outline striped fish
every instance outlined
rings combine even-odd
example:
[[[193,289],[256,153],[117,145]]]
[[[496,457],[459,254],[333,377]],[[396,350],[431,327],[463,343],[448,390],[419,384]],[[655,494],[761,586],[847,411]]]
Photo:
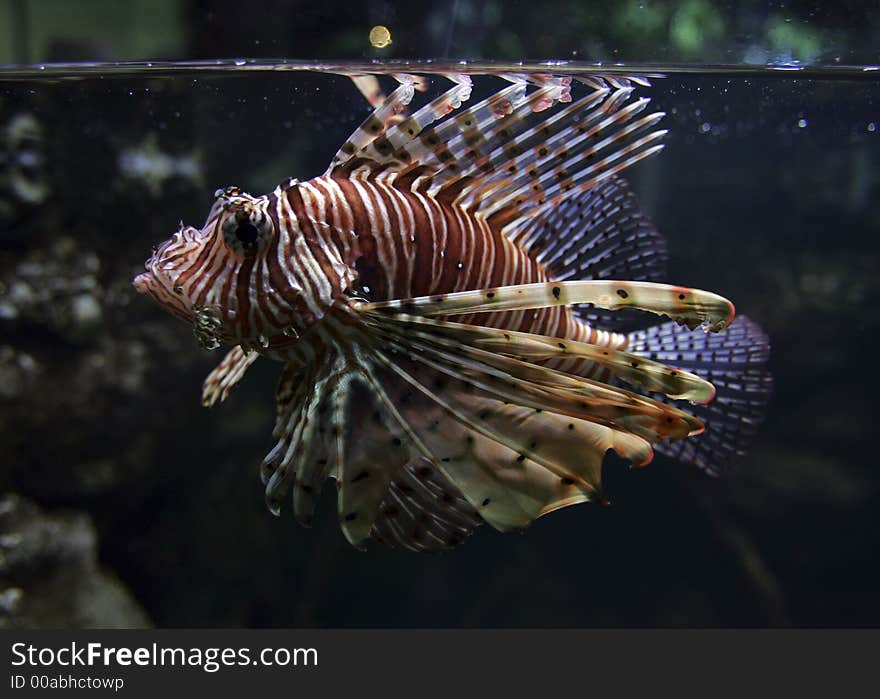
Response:
[[[605,502],[601,481],[602,460],[610,449],[636,466],[648,465],[656,449],[714,471],[754,434],[769,392],[768,340],[756,323],[735,316],[732,303],[711,292],[664,284],[665,244],[618,173],[662,149],[661,113],[647,113],[648,99],[634,97],[639,78],[504,75],[506,87],[468,108],[472,79],[450,74],[451,88],[416,111],[408,108],[420,81],[400,74],[397,89],[381,101],[335,155],[325,174],[305,182],[289,179],[264,196],[252,196],[234,187],[219,191],[203,228],[183,227],[156,250],[133,285],[192,326],[203,348],[232,347],[204,383],[203,404],[221,402],[259,356],[284,362],[276,397],[275,443],[260,466],[268,507],[276,515],[289,497],[296,520],[308,526],[325,479],[336,481],[339,523],[348,541],[360,548],[370,540],[423,552],[456,546],[484,521],[500,531],[520,531],[541,515],[578,502]],[[646,313],[670,320],[644,329]],[[690,401],[689,412],[672,404]]]

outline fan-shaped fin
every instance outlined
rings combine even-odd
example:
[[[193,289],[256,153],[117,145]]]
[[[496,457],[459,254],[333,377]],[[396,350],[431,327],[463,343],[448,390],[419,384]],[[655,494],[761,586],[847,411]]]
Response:
[[[470,380],[435,371],[427,364],[399,353],[391,357],[382,352],[375,352],[376,360],[384,364],[383,381],[393,383],[389,371],[416,389],[415,395],[401,414],[427,452],[429,461],[454,484],[485,521],[503,531],[522,528],[539,516],[556,508],[601,497],[600,469],[602,457],[609,448],[618,449],[623,457],[647,461],[651,446],[636,436],[576,419],[495,399],[472,385]],[[536,435],[553,438],[538,441]]]
[[[764,418],[772,390],[772,378],[766,365],[769,357],[769,339],[758,324],[746,317],[740,315],[725,332],[714,335],[687,332],[671,322],[629,334],[632,353],[659,361],[668,361],[699,374],[712,382],[718,394],[710,404],[695,407],[692,412],[707,424],[706,433],[682,442],[660,444],[657,448],[661,453],[696,465],[712,474],[720,472],[729,461],[746,449]]]
[[[688,414],[649,398],[600,382],[568,374],[549,368],[452,342],[416,337],[411,331],[400,335],[394,327],[376,328],[381,338],[400,354],[409,355],[426,369],[453,377],[465,377],[471,385],[496,399],[540,410],[547,410],[633,433],[653,442],[666,438],[679,439],[702,431],[702,424]]]
[[[651,460],[651,442],[698,433],[703,425],[678,409],[606,384],[579,378],[478,346],[480,341],[500,342],[493,334],[480,335],[481,329],[450,335],[450,328],[431,320],[414,329],[413,322],[374,314],[349,336],[352,345],[324,368],[302,375],[301,367],[287,366],[279,386],[276,444],[263,463],[268,505],[277,513],[283,496],[292,489],[297,519],[308,524],[321,481],[329,475],[337,480],[340,526],[350,542],[358,547],[375,534],[411,548],[430,550],[453,545],[472,530],[473,512],[493,526],[505,531],[524,527],[541,514],[578,502],[602,500],[601,461],[609,449],[641,466]],[[385,522],[389,500],[404,514],[397,523]],[[401,495],[413,475],[426,480],[421,490]],[[415,472],[410,466],[419,461],[423,465]]]
[[[419,552],[433,552],[454,547],[462,543],[483,521],[477,512],[461,494],[457,487],[438,470],[431,466],[431,462],[422,457],[409,463],[392,478],[386,495],[379,509],[371,534],[372,540],[391,546],[398,546]]]
[[[288,363],[282,373],[276,396],[276,425],[272,435],[278,440],[261,465],[261,477],[266,487],[265,494],[267,506],[275,515],[279,514],[282,502],[297,478],[301,481],[303,469],[322,458],[321,442],[316,437],[319,424],[318,415],[327,397],[335,376],[319,375],[318,371],[311,370],[302,375],[298,366]],[[303,524],[309,524],[308,518],[298,517]]]
[[[482,326],[469,325],[423,317],[399,315],[381,318],[380,323],[400,325],[400,332],[395,335],[400,339],[408,336],[435,342],[441,341],[451,350],[465,345],[529,362],[541,362],[551,359],[586,359],[607,369],[611,375],[643,390],[662,393],[671,398],[696,402],[708,402],[715,395],[712,385],[695,374],[624,351],[572,340]]]
[[[360,546],[370,535],[379,505],[385,497],[392,477],[411,461],[415,450],[411,443],[411,438],[397,417],[388,388],[376,382],[371,371],[364,374],[352,373],[346,425],[340,438],[339,471],[336,475],[338,495],[337,501],[340,525],[347,539],[355,546]]]

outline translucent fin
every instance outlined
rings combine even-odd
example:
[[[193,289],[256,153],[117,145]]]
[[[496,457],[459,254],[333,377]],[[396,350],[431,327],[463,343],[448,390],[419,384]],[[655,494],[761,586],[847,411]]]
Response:
[[[636,198],[623,178],[613,176],[588,191],[568,198],[541,217],[528,220],[526,225],[511,230],[508,234],[514,243],[529,251],[532,256],[546,267],[551,277],[556,280],[579,279],[624,279],[632,281],[664,281],[666,277],[667,247],[663,237],[640,208]],[[616,331],[634,328],[636,314],[606,312],[593,308],[578,307],[575,312],[591,325],[605,330]]]
[[[408,76],[400,76],[401,85],[381,103],[353,133],[337,152],[325,174],[328,174],[342,163],[347,161],[385,132],[394,121],[396,116],[400,114],[411,101],[415,90],[415,80]]]
[[[337,503],[340,525],[350,543],[358,547],[369,537],[378,508],[388,489],[391,478],[411,460],[410,439],[398,420],[386,388],[376,382],[372,376],[352,373],[349,377],[347,425],[341,426],[337,450],[338,471],[336,475],[338,496]]]
[[[266,500],[271,512],[278,514],[283,498],[292,490],[293,511],[298,521],[307,526],[312,522],[317,499],[324,481],[331,476],[336,478],[340,527],[350,543],[358,547],[368,538],[380,503],[386,496],[392,476],[400,471],[411,459],[410,439],[402,428],[385,389],[369,376],[369,371],[352,370],[338,357],[332,368],[314,382],[308,377],[285,371],[279,386],[276,445],[263,461],[262,475],[266,488]]]
[[[658,283],[600,280],[586,280],[525,284],[431,296],[361,304],[359,310],[386,313],[403,313],[428,316],[438,316],[551,307],[560,305],[589,304],[605,310],[635,309],[669,317],[678,323],[693,328],[701,326],[708,331],[717,332],[729,325],[735,314],[734,305],[727,300],[711,292]]]
[[[699,434],[704,427],[699,419],[663,402],[604,383],[567,374],[532,362],[564,352],[578,354],[602,364],[619,377],[673,394],[704,399],[712,387],[686,371],[674,378],[658,361],[581,343],[421,317],[362,311],[359,326],[345,325],[346,347],[322,368],[286,365],[278,390],[275,446],[262,464],[268,507],[278,513],[283,496],[292,490],[294,513],[302,524],[310,523],[321,484],[328,476],[337,479],[339,523],[349,542],[359,547],[371,539],[419,551],[435,551],[461,543],[481,520],[502,531],[519,530],[544,513],[579,502],[604,500],[601,482],[602,460],[609,449],[638,466],[651,462],[652,445]]]
[[[241,379],[250,365],[254,363],[259,356],[257,352],[245,352],[240,346],[236,346],[228,352],[221,362],[212,370],[203,383],[202,400],[202,405],[208,407],[225,400],[231,390]]]
[[[567,339],[481,326],[469,325],[414,316],[394,316],[389,320],[383,316],[382,322],[392,322],[400,327],[399,336],[409,335],[422,339],[438,341],[441,337],[448,341],[445,346],[453,348],[460,344],[530,362],[558,359],[581,358],[602,366],[613,376],[644,391],[659,392],[670,398],[702,403],[710,401],[714,395],[712,384],[692,373],[627,352]]]
[[[481,204],[479,210],[495,228],[503,229],[524,216],[533,216],[554,206],[575,192],[589,190],[604,179],[612,176],[660,150],[662,146],[659,141],[667,131],[653,128],[664,114],[657,112],[634,120],[647,106],[649,99],[643,98],[627,104],[629,91],[618,91],[596,109],[588,113],[582,121],[570,125],[558,135],[516,157],[507,169],[515,168],[512,179],[501,187],[493,188],[491,197],[484,193],[485,185],[480,184]]]
[[[317,425],[316,414],[326,398],[327,379],[319,380],[315,370],[311,369],[303,373],[298,365],[287,363],[282,373],[276,395],[276,422],[273,434],[277,441],[274,447],[266,456],[261,465],[261,478],[266,487],[265,496],[267,506],[273,514],[279,515],[283,499],[294,483],[298,470],[302,470],[303,464],[310,463],[316,458],[314,452],[320,448],[314,437]]]
[[[496,133],[504,129],[506,134],[518,133],[525,125],[519,126],[526,115],[546,109],[556,101],[567,101],[570,79],[546,75],[542,76],[500,75],[513,83],[470,108],[444,119],[447,114],[458,109],[471,95],[471,81],[468,76],[451,74],[446,76],[455,83],[451,89],[399,124],[358,153],[358,157],[387,171],[402,174],[397,186],[408,186],[425,175],[434,191],[450,180],[458,180],[464,167],[476,161],[482,162],[489,151],[481,148],[480,142],[501,144]],[[539,89],[536,93],[526,96],[528,84],[538,85]]]
[[[414,438],[394,406],[400,398],[401,382],[377,382],[367,358],[355,369],[339,355],[323,372],[302,372],[302,368],[289,363],[282,374],[277,394],[276,444],[263,461],[261,475],[266,488],[266,502],[271,512],[278,514],[285,496],[292,491],[293,511],[298,521],[307,527],[312,522],[317,499],[324,481],[329,477],[336,478],[340,527],[349,542],[359,547],[371,536],[380,503],[394,493],[401,495],[398,510],[412,514],[424,526],[422,514],[415,511],[413,504],[404,505],[409,488],[405,468],[421,452],[412,446]],[[436,514],[432,516],[431,532],[446,534],[439,540],[428,539],[419,544],[411,537],[416,530],[409,526],[392,537],[387,523],[383,528],[390,542],[421,550],[437,550],[463,539],[474,525],[474,518]],[[462,511],[462,499],[451,496],[450,502]],[[389,509],[387,520],[397,513]]]
[[[355,86],[367,101],[371,108],[376,109],[386,100],[386,95],[382,89],[377,76],[373,74],[350,74],[349,76]],[[416,91],[423,92],[427,90],[429,83],[426,78],[419,76],[407,76],[403,81],[411,81]],[[405,110],[400,114],[389,119],[390,123],[397,123],[406,116]]]
[[[477,389],[467,380],[435,371],[413,357],[376,352],[375,358],[386,366],[381,381],[393,385],[395,375],[415,389],[413,396],[401,410],[400,419],[404,421],[428,461],[453,483],[484,520],[502,531],[521,529],[538,517],[560,507],[589,500],[602,500],[600,482],[601,460],[607,450],[614,447],[626,458],[644,461],[650,456],[650,446],[638,437],[587,422],[494,399]]]
[[[717,392],[715,400],[708,405],[695,407],[692,412],[706,423],[706,432],[685,442],[660,444],[656,448],[663,454],[694,464],[715,475],[736,455],[742,454],[754,437],[766,413],[766,408],[772,392],[772,378],[766,366],[769,356],[769,340],[758,324],[744,316],[739,316],[725,332],[710,336],[702,333],[690,333],[670,322],[630,334],[630,349],[635,354],[664,362],[668,361],[699,374],[713,382]]]
[[[576,376],[464,344],[435,332],[419,331],[385,318],[370,326],[396,352],[411,354],[414,361],[429,370],[451,377],[465,377],[471,385],[495,399],[539,410],[547,410],[635,434],[652,443],[667,438],[678,439],[702,432],[702,424],[687,413],[649,398],[600,382]]]
[[[467,150],[460,154],[451,143],[452,158],[447,160],[441,174],[448,172],[448,178],[437,177],[448,187],[450,178],[465,180],[458,197],[463,203],[478,191],[480,201],[475,205],[485,213],[502,195],[511,191],[524,175],[533,180],[540,174],[535,164],[551,164],[551,153],[557,157],[556,164],[560,164],[559,155],[569,159],[574,151],[562,149],[564,142],[575,146],[588,140],[592,132],[588,126],[598,123],[610,113],[614,113],[630,97],[631,87],[613,92],[603,80],[597,80],[591,92],[566,107],[549,114],[542,121],[527,120],[530,115],[543,110],[549,100],[570,101],[570,95],[544,87],[528,96],[523,92],[512,102],[508,113],[496,117],[494,123],[487,120],[477,122],[464,145]],[[643,109],[648,100],[641,100],[626,114]]]
[[[412,417],[405,417],[412,402],[412,391],[406,384],[387,376],[382,367],[375,367],[373,360],[358,352],[360,369],[348,376],[351,388],[347,392],[346,415],[349,425],[338,432],[337,471],[338,508],[340,525],[348,541],[359,548],[370,537],[391,545],[398,545],[417,551],[436,551],[463,541],[480,519],[461,496],[457,489],[442,478],[421,455],[427,451],[419,439]],[[424,413],[417,418],[423,421],[429,413]]]
[[[379,107],[386,98],[386,96],[381,87],[377,76],[373,75],[351,75],[350,78],[358,90],[367,101],[371,108],[375,109]]]
[[[311,439],[310,445],[297,464],[297,477],[294,485],[292,498],[294,515],[301,524],[308,526],[313,520],[318,497],[327,478],[341,471],[340,465],[339,442],[346,424],[349,378],[340,362],[332,370],[325,383],[320,384],[316,391],[321,397],[312,414],[313,430],[305,437]]]
[[[640,466],[652,459],[651,442],[687,436],[702,429],[700,422],[675,408],[606,384],[581,379],[477,346],[478,341],[466,346],[430,321],[421,330],[375,313],[360,330],[349,328],[346,350],[324,368],[304,370],[288,364],[279,383],[275,446],[264,461],[262,471],[269,508],[278,513],[283,496],[293,490],[294,513],[302,523],[309,524],[321,481],[328,476],[337,479],[339,523],[348,541],[359,547],[371,537],[416,550],[437,550],[462,542],[480,519],[503,531],[521,529],[546,512],[578,502],[602,501],[601,462],[609,449]]]
[[[388,546],[405,548],[417,552],[435,552],[454,547],[462,543],[483,521],[474,507],[469,504],[455,485],[451,482],[426,459],[420,458],[409,463],[392,478],[371,531],[371,539]]]
[[[358,156],[396,170],[402,169],[415,163],[412,145],[425,129],[451,112],[457,109],[470,98],[472,86],[471,78],[465,75],[449,74],[444,76],[453,82],[453,87],[407,118],[401,120],[383,136],[378,138],[361,150]]]

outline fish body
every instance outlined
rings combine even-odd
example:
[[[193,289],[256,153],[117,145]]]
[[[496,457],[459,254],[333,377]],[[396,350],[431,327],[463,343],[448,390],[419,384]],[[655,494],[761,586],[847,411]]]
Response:
[[[310,323],[346,308],[353,291],[360,297],[375,301],[452,293],[456,291],[549,281],[551,272],[525,250],[480,218],[456,204],[398,186],[395,175],[383,178],[321,176],[305,182],[287,181],[265,197],[256,198],[233,190],[219,195],[220,203],[201,232],[185,228],[177,234],[182,243],[193,240],[192,252],[169,255],[161,249],[149,274],[137,283],[149,285],[165,278],[166,302],[179,309],[178,314],[192,323],[194,308],[215,306],[226,310],[222,343],[241,344],[263,336],[266,340],[255,349],[282,361],[302,358],[301,342],[283,330],[292,328],[300,335]],[[598,331],[580,320],[568,306],[494,313],[480,320],[482,324],[620,347],[626,344],[626,335]],[[212,235],[225,211],[243,209],[277,232],[265,254],[231,259],[223,236],[214,234],[213,249],[201,247],[198,242]],[[270,289],[269,294],[252,293],[237,281],[238,277],[254,278],[255,290]]]
[[[259,198],[232,188],[219,191],[203,228],[183,227],[156,250],[134,285],[190,324],[203,348],[233,347],[204,383],[203,404],[221,401],[259,355],[285,362],[276,398],[275,445],[261,465],[268,507],[277,514],[286,495],[300,523],[310,523],[321,484],[328,477],[336,480],[340,523],[347,538],[358,547],[371,540],[423,551],[455,546],[483,521],[502,531],[522,529],[542,514],[577,502],[605,500],[601,485],[602,458],[611,449],[638,466],[650,462],[654,448],[671,451],[705,431],[704,419],[670,404],[674,399],[709,404],[717,391],[689,367],[717,373],[727,393],[717,398],[732,408],[705,447],[677,454],[711,470],[714,451],[735,432],[734,451],[753,433],[768,393],[766,336],[751,321],[738,321],[728,334],[706,335],[729,327],[734,315],[733,304],[713,293],[648,281],[662,277],[666,246],[618,173],[659,150],[663,131],[653,128],[663,114],[642,115],[648,100],[631,100],[634,85],[627,79],[586,78],[587,94],[572,103],[570,78],[507,76],[511,85],[467,110],[457,111],[471,94],[468,76],[451,76],[453,88],[412,114],[406,111],[417,82],[398,75],[400,83],[338,151],[326,173],[307,181],[288,180]],[[634,309],[669,317],[675,322],[629,331]],[[672,355],[677,367],[655,360]]]

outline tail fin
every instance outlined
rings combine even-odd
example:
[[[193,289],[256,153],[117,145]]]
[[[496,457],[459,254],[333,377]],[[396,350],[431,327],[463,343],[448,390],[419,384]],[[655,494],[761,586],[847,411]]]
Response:
[[[767,335],[759,325],[745,316],[738,316],[726,331],[716,334],[692,332],[674,323],[666,323],[629,334],[629,352],[690,371],[711,382],[717,390],[715,399],[706,405],[694,405],[690,411],[706,424],[706,432],[686,440],[656,444],[655,448],[660,453],[695,465],[714,475],[718,474],[733,457],[744,453],[764,418],[772,390],[772,377],[766,365],[769,358],[770,345]]]

